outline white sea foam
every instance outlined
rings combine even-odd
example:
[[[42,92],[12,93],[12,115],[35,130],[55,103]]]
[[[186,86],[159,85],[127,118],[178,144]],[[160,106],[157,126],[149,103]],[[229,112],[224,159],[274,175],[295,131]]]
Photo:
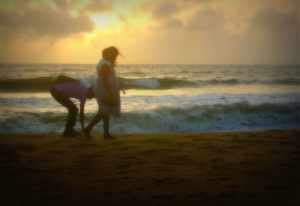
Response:
[[[116,133],[179,132],[207,132],[275,129],[288,128],[300,128],[300,96],[299,92],[300,76],[299,65],[273,65],[269,66],[263,65],[120,65],[116,69],[117,75],[124,84],[128,94],[121,96],[123,117],[118,119],[111,118],[111,132]],[[49,93],[49,88],[53,85],[55,77],[60,74],[79,79],[89,87],[95,83],[97,76],[94,65],[11,65],[7,67],[4,63],[0,68],[0,133],[62,133],[67,119],[67,110],[54,100]],[[92,119],[98,111],[98,106],[96,100],[88,100],[85,106],[86,126]],[[91,132],[98,133],[103,132],[101,122]],[[79,120],[76,129],[80,131]],[[35,92],[45,92],[40,96]],[[74,100],[75,104],[79,106],[78,100]]]
[[[232,94],[205,94],[203,95],[184,95],[180,96],[176,95],[154,96],[122,96],[123,117],[116,119],[112,118],[111,123],[111,131],[114,133],[139,133],[182,132],[205,132],[259,130],[287,128],[300,128],[300,107],[299,94],[273,94],[265,95],[243,94],[234,95]],[[0,124],[0,133],[61,133],[67,120],[67,110],[51,98],[31,98],[0,98],[0,102],[2,106]],[[96,101],[88,101],[86,104],[86,124],[91,121],[97,112],[97,105]],[[93,133],[103,133],[102,122],[93,129]],[[76,128],[80,131],[79,122]]]

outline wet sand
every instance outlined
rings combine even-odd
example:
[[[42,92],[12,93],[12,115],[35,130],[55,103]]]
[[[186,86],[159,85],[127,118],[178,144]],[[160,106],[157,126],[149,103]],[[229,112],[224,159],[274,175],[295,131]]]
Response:
[[[114,134],[119,138],[115,140],[103,140],[101,134],[93,134],[93,139],[89,140],[82,136],[74,138],[64,138],[56,134],[36,134],[0,135],[0,191],[1,205],[150,205],[278,205],[300,205],[300,173],[299,169],[300,161],[300,130],[274,130],[268,131],[221,133],[191,133],[169,134]]]

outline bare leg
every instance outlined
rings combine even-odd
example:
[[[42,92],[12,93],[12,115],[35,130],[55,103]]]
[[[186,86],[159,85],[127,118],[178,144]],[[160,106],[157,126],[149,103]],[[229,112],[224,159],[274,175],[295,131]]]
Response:
[[[116,137],[115,137],[111,135],[110,136],[109,129],[110,116],[108,116],[104,115],[103,120],[104,125],[103,123],[104,131],[104,139],[116,139]]]
[[[76,118],[78,113],[78,109],[77,107],[70,99],[67,95],[60,92],[53,86],[50,91],[51,94],[54,99],[63,106],[67,108],[68,110],[68,119],[66,124],[65,129],[62,135],[64,137],[75,137],[79,135],[80,133],[75,132],[73,128],[75,126]]]
[[[102,113],[98,113],[93,119],[90,123],[84,130],[83,132],[86,137],[88,138],[92,138],[90,134],[91,129],[99,122],[103,119],[104,115]]]

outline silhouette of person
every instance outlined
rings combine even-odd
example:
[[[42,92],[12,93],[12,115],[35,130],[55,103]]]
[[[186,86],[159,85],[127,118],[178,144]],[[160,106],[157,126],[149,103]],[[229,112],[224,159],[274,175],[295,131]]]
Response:
[[[99,122],[103,119],[103,124],[104,132],[103,139],[114,139],[117,137],[112,136],[109,131],[110,115],[112,115],[116,118],[121,117],[121,110],[120,91],[120,87],[118,79],[116,75],[114,67],[116,66],[116,60],[119,54],[118,48],[112,46],[111,47],[105,48],[102,52],[102,58],[99,62],[97,66],[97,72],[98,76],[96,82],[94,86],[94,93],[99,107],[97,115],[93,119],[88,126],[84,129],[83,134],[88,138],[92,138],[90,134],[91,129]]]
[[[84,109],[86,99],[91,99],[95,97],[93,91],[93,87],[87,87],[80,81],[63,75],[59,75],[56,79],[53,87],[52,85],[50,92],[53,98],[60,104],[68,109],[68,118],[66,124],[65,129],[62,135],[64,137],[75,137],[81,134],[80,132],[76,132],[73,127],[76,125],[76,118],[78,113],[78,109],[76,105],[69,98],[75,98],[80,100],[80,120],[82,131],[84,128],[84,118],[85,120]]]

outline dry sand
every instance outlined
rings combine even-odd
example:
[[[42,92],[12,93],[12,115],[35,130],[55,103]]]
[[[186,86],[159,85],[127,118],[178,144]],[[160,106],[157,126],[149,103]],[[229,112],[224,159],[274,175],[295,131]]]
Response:
[[[81,136],[74,138],[64,138],[56,134],[40,134],[0,135],[0,205],[7,205],[154,205],[271,205],[300,205],[300,200],[299,196],[300,188],[299,165],[300,161],[299,130],[275,130],[270,131],[223,133],[192,133],[170,134],[119,134],[117,140],[103,140],[101,135],[93,135],[94,139],[88,140]]]

